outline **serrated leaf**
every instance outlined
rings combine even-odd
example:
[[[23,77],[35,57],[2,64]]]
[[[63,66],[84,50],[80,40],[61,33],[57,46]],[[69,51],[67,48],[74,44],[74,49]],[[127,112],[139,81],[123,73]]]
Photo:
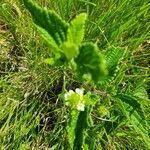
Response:
[[[87,16],[85,13],[80,13],[82,14],[77,15],[75,19],[72,20],[70,25],[68,29],[67,36],[67,42],[70,43],[74,44],[78,46],[80,45],[84,37],[84,29],[85,23]]]
[[[83,43],[79,49],[80,52],[78,56],[75,60],[75,61],[77,65],[77,70],[79,74],[79,75],[83,77],[84,74],[90,74],[92,78],[93,81],[96,82],[102,78],[106,73],[106,68],[105,61],[104,57],[100,53],[97,46],[92,43],[84,43],[84,45]]]
[[[85,96],[84,94],[84,98],[83,96],[85,103],[85,105],[88,106],[94,106],[95,104],[99,99],[99,97],[93,94],[89,93],[88,92]]]
[[[58,45],[62,44],[62,42],[66,40],[67,30],[69,25],[63,20],[53,11],[48,11],[47,9],[43,9],[36,4],[31,1],[33,0],[23,0],[24,3],[26,8],[28,9],[31,14],[33,18],[34,23],[47,31],[55,41],[57,44]]]
[[[139,86],[141,87],[136,87],[134,91],[133,90],[133,95],[139,99],[142,100],[143,104],[146,106],[147,105],[148,106],[149,101],[148,94],[144,86]]]
[[[110,47],[112,48],[108,48],[105,53],[105,58],[108,72],[108,76],[107,76],[102,80],[98,82],[100,83],[98,83],[100,88],[102,88],[106,89],[110,83],[114,78],[119,69],[119,64],[121,60],[124,56],[125,52],[125,49],[118,47]],[[122,75],[119,77],[122,78]],[[120,72],[119,72],[120,74],[122,73]]]
[[[86,19],[86,14],[84,13],[77,15],[76,18],[72,20],[67,32],[67,41],[63,43],[61,47],[62,47],[64,53],[68,60],[70,60],[74,58],[79,54],[79,50],[78,47],[81,43],[83,39],[84,35],[84,27]]]
[[[51,36],[52,35],[48,34],[48,32],[44,29],[39,26],[35,25],[38,30],[43,38],[48,44],[52,49],[53,53],[55,49],[55,54],[57,50],[58,53],[59,49],[59,48],[55,41]]]
[[[136,99],[136,98],[130,95],[124,94],[118,94],[117,97],[119,98],[124,102],[133,107],[134,110],[140,111],[141,109],[140,105]]]
[[[125,51],[125,49],[118,47],[112,47],[108,49],[107,50],[105,54],[105,56],[108,72],[109,70],[109,76],[113,76],[117,68],[119,61],[123,58]]]
[[[85,137],[84,139],[85,135],[85,132],[87,128],[91,125],[90,114],[91,110],[90,107],[86,107],[85,110],[86,111],[81,111],[78,116],[77,122],[76,123],[75,134],[75,138],[74,143],[73,150],[82,150],[82,148],[85,143]]]
[[[62,46],[63,51],[67,59],[70,60],[74,58],[78,55],[79,51],[77,46],[74,44],[66,42],[64,42]]]
[[[127,118],[133,126],[136,131],[141,135],[144,141],[147,145],[149,148],[150,146],[150,138],[148,134],[148,132],[145,128],[145,124],[146,126],[145,120],[141,114],[140,108],[140,104],[137,103],[139,102],[135,102],[136,100],[131,98],[131,96],[127,97],[129,96],[121,94],[119,95],[117,95],[119,104],[122,110],[122,111]]]
[[[70,147],[73,149],[74,142],[75,138],[75,130],[77,123],[79,113],[80,112],[76,110],[72,110],[70,113],[69,125],[68,125],[67,129],[68,135],[68,139]]]

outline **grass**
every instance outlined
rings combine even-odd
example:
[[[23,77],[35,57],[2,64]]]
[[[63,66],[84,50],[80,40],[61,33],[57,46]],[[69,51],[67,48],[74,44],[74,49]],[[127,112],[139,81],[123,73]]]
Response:
[[[119,67],[111,81],[106,85],[97,89],[93,89],[85,83],[82,84],[76,80],[72,72],[64,70],[60,67],[52,67],[44,63],[43,60],[51,56],[50,50],[45,42],[40,36],[36,30],[32,22],[31,17],[24,7],[22,1],[9,0],[2,0],[0,3],[0,77],[0,149],[4,150],[9,149],[23,150],[34,149],[62,149],[66,142],[66,132],[65,128],[68,120],[68,110],[61,100],[58,96],[63,88],[63,81],[65,80],[67,89],[74,89],[77,87],[83,87],[87,90],[95,91],[101,97],[92,114],[94,125],[89,131],[89,142],[95,139],[96,143],[95,149],[106,149],[110,150],[119,149],[134,149],[145,150],[150,149],[149,145],[145,143],[146,139],[150,139],[149,135],[150,115],[149,107],[150,79],[150,61],[149,63],[150,54],[149,50],[150,44],[150,3],[146,0],[119,1],[113,0],[108,1],[104,0],[103,1],[95,0],[92,2],[85,0],[71,1],[63,0],[54,1],[50,0],[36,0],[41,6],[53,9],[66,20],[69,21],[81,12],[85,12],[89,15],[86,27],[85,41],[92,41],[97,44],[102,52],[105,53],[113,47],[123,48],[126,52],[124,57],[119,63]],[[144,120],[137,122],[132,114],[129,119],[126,115],[131,111],[130,108],[122,106],[120,101],[114,95],[124,93],[136,97],[136,101],[140,104],[141,108],[138,113],[144,116]],[[139,122],[144,124],[144,130],[140,128]],[[67,77],[64,79],[64,72]],[[145,129],[148,135],[144,134]]]

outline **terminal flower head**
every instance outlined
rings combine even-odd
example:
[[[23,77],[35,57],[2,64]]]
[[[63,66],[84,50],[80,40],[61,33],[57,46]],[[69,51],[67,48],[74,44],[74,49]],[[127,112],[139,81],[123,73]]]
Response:
[[[84,111],[85,107],[85,104],[83,96],[84,98],[84,90],[79,88],[76,88],[75,91],[71,90],[68,91],[70,92],[66,92],[64,96],[66,105],[68,106],[72,106],[71,107],[80,111]]]

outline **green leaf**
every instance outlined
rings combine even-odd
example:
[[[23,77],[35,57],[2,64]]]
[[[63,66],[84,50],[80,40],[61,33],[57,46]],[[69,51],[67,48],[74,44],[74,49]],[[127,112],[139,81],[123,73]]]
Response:
[[[108,72],[108,76],[106,76],[103,80],[99,81],[98,85],[99,85],[100,88],[106,89],[110,83],[114,78],[119,69],[119,64],[121,60],[124,56],[125,52],[126,52],[124,48],[116,47],[111,47],[107,49],[105,53],[105,58]],[[120,79],[122,76],[123,75],[120,75]],[[120,74],[122,73],[120,72],[119,72]]]
[[[133,90],[133,95],[140,101],[143,106],[148,106],[149,104],[149,99],[148,94],[144,86],[142,85],[137,87],[136,87],[134,91]]]
[[[99,99],[100,98],[96,95],[92,94],[90,92],[88,93],[85,95],[84,95],[83,99],[84,97],[85,105],[88,106],[94,106]]]
[[[107,63],[107,67],[109,74],[109,76],[113,76],[116,71],[117,71],[118,65],[120,61],[123,57],[125,53],[125,49],[118,47],[112,47],[108,49],[107,50],[105,54],[105,59],[107,60],[106,65]]]
[[[33,0],[23,0],[25,6],[29,11],[31,14],[33,18],[34,23],[47,31],[55,41],[57,44],[58,45],[62,44],[62,42],[66,40],[67,33],[68,27],[69,25],[63,20],[53,11],[48,11],[47,9],[43,9],[36,4],[31,1]]]
[[[86,130],[90,125],[91,127],[90,116],[91,111],[90,107],[86,107],[85,111],[82,111],[80,112],[76,110],[72,110],[70,114],[68,127],[67,128],[68,138],[69,144],[71,148],[71,149],[76,150],[82,150],[83,145],[85,145],[85,134]]]
[[[71,110],[69,119],[69,123],[67,129],[68,135],[68,139],[70,147],[73,149],[74,142],[75,138],[75,130],[77,123],[79,112],[80,111],[75,110]]]
[[[84,143],[85,145],[85,132],[88,127],[90,127],[91,123],[90,125],[90,114],[91,110],[90,107],[86,107],[85,110],[86,111],[81,111],[78,116],[77,123],[76,121],[75,136],[73,150],[82,150],[83,148]]]
[[[77,15],[76,18],[72,20],[67,32],[67,41],[62,44],[62,48],[65,55],[68,60],[70,60],[74,58],[79,54],[79,50],[78,47],[81,43],[83,39],[84,35],[84,27],[87,15],[84,13]]]
[[[79,49],[80,51],[80,52],[78,56],[75,60],[75,61],[77,65],[77,71],[79,75],[83,77],[86,74],[90,74],[92,78],[92,79],[95,83],[106,75],[107,71],[106,68],[105,61],[104,57],[100,53],[97,46],[92,43],[85,43],[81,45]]]
[[[74,44],[68,43],[70,42],[65,42],[64,44],[63,42],[62,48],[65,55],[68,60],[70,60],[74,58],[78,55],[79,51],[77,46]]]
[[[39,26],[35,25],[38,30],[43,38],[48,44],[50,47],[51,48],[52,48],[53,53],[55,49],[55,54],[57,50],[58,53],[59,49],[59,48],[55,41],[47,31]]]
[[[85,13],[80,13],[82,14],[77,15],[75,19],[72,20],[70,25],[68,29],[67,36],[67,42],[74,44],[78,46],[80,45],[84,37],[84,29],[85,23],[87,16]]]
[[[144,117],[141,112],[143,110],[140,110],[140,104],[135,100],[137,99],[133,98],[130,96],[122,94],[118,94],[120,95],[117,95],[119,104],[122,110],[122,111],[127,118],[133,126],[136,131],[141,135],[145,143],[149,148],[150,146],[150,138],[148,134],[148,131],[146,129],[146,125],[147,125]]]

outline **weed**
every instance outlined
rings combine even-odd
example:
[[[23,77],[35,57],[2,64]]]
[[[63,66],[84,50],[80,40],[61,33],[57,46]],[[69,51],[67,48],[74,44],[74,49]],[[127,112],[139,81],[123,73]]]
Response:
[[[41,6],[48,7],[43,9],[30,1],[24,1],[27,7],[31,13],[35,24],[33,25],[32,21],[21,2],[2,0],[0,7],[0,27],[1,31],[0,40],[0,121],[0,149],[7,149],[72,149],[150,149],[149,126],[149,89],[149,39],[150,35],[149,28],[150,24],[149,19],[149,3],[144,0],[129,1],[125,0],[121,1],[100,1],[96,0],[92,2],[80,0],[74,1],[59,0],[55,2],[46,0],[43,1],[39,0],[35,1]],[[84,89],[83,93],[77,88]],[[48,20],[43,18],[48,16]]]

